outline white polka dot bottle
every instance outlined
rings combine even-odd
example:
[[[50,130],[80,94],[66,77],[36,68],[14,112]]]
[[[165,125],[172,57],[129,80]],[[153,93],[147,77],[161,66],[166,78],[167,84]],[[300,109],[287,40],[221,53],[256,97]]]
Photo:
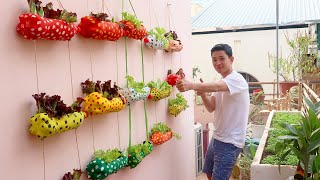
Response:
[[[20,21],[16,29],[18,33],[22,35],[25,38],[31,40],[41,39],[48,40],[52,40],[69,41],[74,35],[78,33],[78,27],[73,23],[68,23],[65,21],[57,19],[52,19],[41,17],[41,16],[37,14],[33,14],[29,13],[30,14],[23,14],[18,17]]]

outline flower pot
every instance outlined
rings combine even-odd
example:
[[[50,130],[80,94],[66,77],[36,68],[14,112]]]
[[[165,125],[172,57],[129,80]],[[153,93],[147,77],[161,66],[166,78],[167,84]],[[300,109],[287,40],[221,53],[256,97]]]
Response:
[[[71,39],[78,31],[78,27],[72,23],[68,23],[65,21],[57,19],[54,19],[44,18],[37,14],[33,14],[29,13],[30,14],[23,14],[18,17],[20,21],[16,29],[18,33],[22,35],[25,38],[31,40],[41,39],[50,40],[57,40],[64,41],[71,40]]]
[[[156,145],[160,145],[166,142],[171,139],[173,135],[172,131],[169,131],[165,133],[158,132],[154,132],[156,133],[151,134],[150,138],[153,144]]]
[[[88,178],[96,180],[97,179],[103,179],[112,174],[117,172],[128,165],[128,157],[122,156],[117,159],[109,163],[107,163],[103,160],[99,158],[95,159],[88,163],[86,170],[88,174]]]
[[[81,17],[81,21],[79,25],[78,25],[80,29],[79,34],[86,38],[88,38],[100,40],[117,41],[119,39],[123,36],[123,30],[118,23],[106,21],[102,21],[98,19],[91,16],[86,16],[82,18]]]
[[[280,88],[279,86],[280,90],[280,96],[283,97],[285,96],[290,89],[292,87],[298,85],[298,82],[280,82],[279,84]]]
[[[142,90],[142,92],[137,92],[135,89],[131,88],[125,88],[120,90],[119,92],[124,96],[127,101],[127,104],[129,104],[133,102],[143,100],[147,98],[150,93],[150,88],[147,86],[145,86]]]
[[[128,165],[131,169],[137,167],[137,165],[141,163],[143,158],[144,158],[152,152],[153,148],[153,144],[149,142],[148,143],[148,144],[145,143],[136,145],[132,147],[132,149],[129,148],[128,153],[129,151],[128,160]],[[150,151],[148,152],[143,149],[143,148],[143,146],[148,147],[146,148]],[[132,150],[136,148],[138,147],[138,153],[136,150]]]
[[[175,117],[179,114],[186,109],[186,107],[182,105],[178,105],[174,104],[175,105],[169,105],[168,110],[169,108],[169,114],[176,116]]]
[[[148,99],[151,99],[153,101],[158,101],[165,98],[169,97],[172,91],[172,89],[162,90],[164,91],[159,91],[159,89],[157,88],[151,88],[150,95],[149,94]]]
[[[148,36],[143,39],[145,40],[143,40],[146,46],[152,49],[163,50],[165,48],[167,48],[166,44],[168,44],[168,40],[164,41],[160,39],[157,39],[155,35],[148,35]]]
[[[78,128],[82,123],[85,117],[85,113],[83,112],[75,112],[63,116],[59,118],[53,117],[49,117],[48,114],[44,113],[38,113],[31,117],[29,121],[30,121],[31,125],[29,129],[30,133],[37,136],[42,139],[55,134],[65,132],[65,131]]]
[[[112,112],[118,112],[124,108],[126,103],[126,102],[119,97],[115,98],[113,98],[110,100],[106,98],[101,94],[97,92],[94,92],[90,94],[84,99],[84,111],[87,112],[95,114],[100,114]]]
[[[176,98],[170,98],[168,101],[168,108],[169,114],[174,115],[175,117],[188,107],[187,102],[187,101],[181,93],[177,93],[179,94],[176,94]]]

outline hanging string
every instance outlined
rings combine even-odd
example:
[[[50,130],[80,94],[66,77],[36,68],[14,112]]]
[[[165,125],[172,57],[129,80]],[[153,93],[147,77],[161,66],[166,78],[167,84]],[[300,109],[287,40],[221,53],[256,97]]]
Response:
[[[144,100],[144,113],[145,117],[146,133],[146,141],[148,141],[148,131],[149,133],[148,128],[148,118],[146,108],[146,100]],[[145,81],[144,66],[144,52],[143,43],[141,40],[141,49],[142,65],[142,77],[144,83]]]
[[[175,24],[174,17],[173,19],[171,8],[170,9],[171,5],[172,4],[168,4],[169,8],[168,6],[169,16],[169,23],[171,18],[172,19],[173,27],[175,31],[177,30]],[[180,68],[182,64],[182,59],[181,52],[178,52],[180,60]]]
[[[132,117],[131,106],[130,103],[128,106],[129,110],[129,150],[131,146],[131,136],[132,130],[131,132],[132,124]],[[125,54],[126,70],[126,76],[128,76],[128,54],[127,39],[129,38],[125,37]],[[124,0],[122,0],[122,20],[124,17],[123,18],[124,9]],[[127,88],[128,86],[128,78],[127,80]]]
[[[90,41],[88,40],[86,40],[86,44],[89,50],[90,67],[91,73],[91,81],[95,80],[94,79],[93,74],[93,69],[92,56],[91,47],[88,42]],[[87,115],[89,116],[88,119],[90,119],[91,123],[92,138],[93,140],[93,149],[95,152],[95,145],[94,141],[95,143],[94,132],[94,128],[93,124],[92,115]],[[89,0],[87,0],[87,14],[89,14]]]
[[[104,13],[105,11],[104,10],[105,4],[104,0],[102,0],[102,6],[101,4],[102,7],[101,12]]]
[[[39,92],[39,80],[38,71],[37,56],[37,49],[36,40],[32,41],[34,42],[34,60],[35,64],[36,78],[37,93],[39,94],[40,90]],[[44,180],[46,179],[46,172],[45,157],[45,141],[44,139],[40,141],[42,141],[42,149],[43,163],[44,167],[43,168],[43,172]],[[39,109],[38,110],[39,112]]]
[[[88,42],[88,39],[86,42],[87,46],[89,49],[89,57],[90,61],[91,77],[91,81],[94,81],[93,71],[93,67],[92,54],[91,47]],[[92,140],[93,138],[93,148],[95,152],[96,148],[95,150],[95,144],[94,129],[94,125],[92,117],[91,113],[89,116],[91,117],[89,118],[91,122]]]
[[[118,145],[119,149],[121,149],[121,145],[120,130],[119,116],[119,112],[117,112],[117,119],[118,135]],[[117,75],[116,80],[117,78],[117,84],[119,84],[119,79],[118,70],[119,72],[118,66],[119,68],[118,63],[118,55],[117,57],[118,53],[118,47],[117,49],[118,44],[116,40],[115,44],[116,42],[116,61]]]
[[[73,83],[72,70],[71,56],[70,49],[70,41],[68,41],[68,47],[69,59],[69,63],[70,79],[72,93],[72,97],[73,101],[75,100],[74,95]],[[77,129],[75,129],[75,135],[77,148],[78,160],[80,169],[82,169],[81,167],[81,163],[80,156],[79,147],[77,133]]]
[[[155,8],[154,8],[153,4],[151,5],[150,6],[152,7],[154,14],[158,27],[160,27],[160,24],[156,14]],[[150,12],[149,14],[150,20],[151,18]],[[151,8],[149,6],[149,11],[150,11]],[[151,1],[153,0],[150,0],[150,5],[151,3]]]
[[[152,58],[153,74],[153,81],[155,81],[155,62],[154,53],[152,54]],[[157,103],[154,103],[154,109],[156,120],[156,124],[157,122],[157,106],[156,108]],[[151,4],[152,0],[149,0],[149,16],[150,18],[151,16],[151,6],[153,7],[153,5],[151,5]],[[150,27],[152,26],[151,19],[151,17],[150,20]],[[159,28],[161,26],[158,24]],[[156,21],[159,23],[158,21],[158,20]],[[153,10],[154,12],[154,7]]]
[[[104,4],[108,12],[110,17],[112,17],[112,15],[109,10],[107,5],[105,4],[107,3]]]
[[[128,105],[129,109],[129,149],[131,146],[131,141],[132,125],[132,115],[131,108],[131,104]],[[127,37],[125,37],[125,54],[126,70],[126,76],[128,76],[128,52],[127,41]],[[127,89],[128,87],[128,78],[127,80]]]
[[[135,16],[137,17],[136,13],[132,4],[131,0],[129,0],[130,5],[133,11]]]
[[[65,10],[65,9],[62,4],[60,0],[57,0],[58,3],[60,7],[64,10]]]

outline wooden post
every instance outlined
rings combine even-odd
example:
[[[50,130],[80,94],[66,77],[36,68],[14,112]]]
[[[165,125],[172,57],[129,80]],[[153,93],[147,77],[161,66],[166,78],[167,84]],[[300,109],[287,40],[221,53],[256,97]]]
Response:
[[[302,99],[303,101],[302,92],[302,84],[303,83],[299,82],[298,89],[298,110],[301,111],[302,105]]]
[[[273,99],[275,99],[275,86],[276,88],[275,80],[272,82],[274,82],[273,85]]]

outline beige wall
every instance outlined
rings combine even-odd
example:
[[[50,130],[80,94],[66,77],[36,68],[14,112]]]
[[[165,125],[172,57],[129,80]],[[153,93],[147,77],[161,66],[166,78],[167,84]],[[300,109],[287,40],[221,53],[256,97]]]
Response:
[[[272,81],[276,79],[276,75],[271,71],[269,67],[268,52],[275,55],[276,53],[276,30],[264,30],[262,31],[234,32],[230,33],[223,33],[199,35],[192,35],[192,61],[194,65],[199,65],[202,73],[198,75],[206,81],[211,81],[219,79],[220,77],[214,70],[211,62],[210,51],[213,46],[218,43],[228,43],[233,49],[235,59],[233,68],[237,71],[241,71],[246,72],[257,78],[259,82],[266,81]],[[290,37],[298,31],[303,31],[307,30],[302,28],[300,29],[279,30],[279,53],[286,57],[288,56],[290,52],[285,37],[285,33],[288,33]],[[266,93],[272,93],[272,85],[264,85],[263,87]]]
[[[31,95],[40,92],[45,92],[51,95],[58,94],[69,106],[75,97],[82,96],[80,84],[88,78],[105,81],[110,79],[121,84],[125,84],[125,61],[124,40],[122,39],[117,42],[111,42],[88,40],[77,36],[71,40],[69,50],[67,42],[45,41],[40,40],[35,43],[18,36],[15,30],[19,15],[28,11],[27,1],[18,0],[0,1],[3,16],[0,31],[0,50],[1,54],[0,67],[1,86],[0,95],[2,101],[1,110],[0,142],[2,143],[0,154],[1,161],[0,166],[1,172],[0,179],[13,180],[21,179],[26,180],[58,180],[67,172],[80,167],[84,170],[95,149],[119,148],[123,149],[128,147],[128,108],[118,113],[96,116],[89,118],[77,129],[49,137],[43,141],[29,134],[28,129],[30,124],[28,120],[36,111],[35,102]],[[137,168],[131,170],[127,168],[107,178],[111,179],[124,180],[130,179],[137,180],[149,179],[156,180],[195,180],[195,172],[192,93],[185,93],[190,107],[175,119],[167,114],[167,100],[156,102],[147,102],[147,110],[149,118],[149,128],[156,122],[165,122],[174,130],[184,136],[181,141],[173,140],[156,148]],[[187,77],[191,77],[191,42],[190,3],[174,0],[171,7],[175,24],[171,24],[177,32],[184,45],[184,50],[180,53],[170,54],[145,48],[145,73],[147,82],[157,78],[165,78],[168,68],[173,68],[176,72],[180,66],[185,69]],[[159,26],[153,13],[154,8],[160,25],[169,29],[167,0],[148,0],[146,1],[132,1],[139,19],[143,20],[147,28]],[[138,102],[132,106],[133,117],[132,144],[141,143],[145,138],[145,128],[143,102]],[[101,9],[101,0],[61,0],[65,9],[77,12],[79,19],[92,11],[96,12]],[[138,80],[142,81],[140,41],[129,40],[128,44],[129,50],[129,73]],[[109,10],[116,20],[121,20],[121,1],[115,1],[105,0]],[[125,10],[132,13],[128,1],[126,1]],[[53,7],[58,7],[56,0]],[[120,130],[118,133],[118,121],[120,126]],[[36,74],[36,64],[38,69],[38,74]],[[91,72],[91,60],[93,72]],[[178,93],[175,88],[174,94]]]

